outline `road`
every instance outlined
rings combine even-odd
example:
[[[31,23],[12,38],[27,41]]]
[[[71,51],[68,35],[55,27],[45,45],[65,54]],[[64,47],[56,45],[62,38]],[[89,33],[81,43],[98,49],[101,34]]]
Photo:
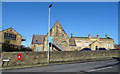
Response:
[[[118,66],[120,66],[120,62],[119,61],[115,59],[110,59],[112,60],[105,60],[99,61],[85,62],[82,63],[82,62],[73,63],[67,64],[54,65],[50,66],[37,67],[29,68],[20,69],[8,70],[3,70],[3,72],[118,72]]]

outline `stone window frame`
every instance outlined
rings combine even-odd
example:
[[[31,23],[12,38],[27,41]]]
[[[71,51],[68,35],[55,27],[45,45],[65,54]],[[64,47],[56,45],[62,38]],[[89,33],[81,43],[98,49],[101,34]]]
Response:
[[[59,46],[62,47],[62,44],[60,42]]]
[[[4,33],[4,39],[9,39],[16,40],[17,39],[15,34],[9,33]]]
[[[36,42],[38,42],[37,38],[35,41]]]
[[[56,29],[56,37],[58,34],[58,28],[59,28],[57,24]]]
[[[60,37],[64,37],[64,34],[59,34]]]
[[[89,42],[85,42],[84,45],[85,47],[89,47]]]
[[[102,49],[103,48],[104,48],[105,43],[103,42],[100,43]]]
[[[105,43],[107,44],[107,48],[110,49],[111,45],[111,43]]]
[[[76,47],[82,47],[82,42],[81,41],[77,41],[76,45],[78,46]]]
[[[62,37],[64,37],[64,34],[62,34]]]

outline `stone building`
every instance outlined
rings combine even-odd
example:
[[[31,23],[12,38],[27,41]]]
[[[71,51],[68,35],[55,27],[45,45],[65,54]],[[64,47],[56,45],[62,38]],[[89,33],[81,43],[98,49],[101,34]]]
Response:
[[[9,29],[6,29],[2,31],[0,31],[0,48],[2,48],[2,43],[5,43],[7,39],[8,41],[9,39],[9,44],[16,45],[16,46],[20,46],[22,41],[25,41],[25,39],[22,39],[22,36],[12,28],[7,28]]]
[[[113,49],[114,47],[114,40],[112,38],[108,37],[108,36],[107,34],[105,38],[100,38],[100,35],[97,35],[97,37],[91,37],[89,34],[88,37],[71,37],[71,39],[73,39],[75,44],[71,46],[73,49],[80,50],[84,48],[92,48],[90,49],[95,50],[99,48],[105,48],[109,50],[109,49]]]
[[[48,36],[52,37],[52,41],[50,45],[49,46],[51,45],[52,46],[51,50],[52,49],[51,51],[57,50],[58,51],[74,51],[78,50],[77,51],[82,49],[83,48],[92,48],[90,49],[94,50],[97,48],[95,47],[100,48],[105,48],[110,49],[114,48],[114,40],[106,35],[106,38],[100,38],[100,35],[97,35],[97,37],[91,37],[89,34],[88,37],[75,37],[71,35],[70,39],[67,34],[59,22],[57,21],[54,25],[46,35],[33,35],[31,46],[32,49],[37,52],[38,50],[41,51],[47,51],[48,47],[47,49],[48,45],[47,47],[48,43]]]
[[[47,51],[47,47],[48,35],[51,36],[52,36],[53,47],[52,50],[57,50],[57,48],[58,48],[65,51],[70,50],[69,47],[69,38],[67,34],[66,33],[63,28],[58,21],[57,21],[51,29],[50,32],[45,35],[33,35],[31,46],[31,48],[35,51],[37,51],[39,49],[41,51]]]

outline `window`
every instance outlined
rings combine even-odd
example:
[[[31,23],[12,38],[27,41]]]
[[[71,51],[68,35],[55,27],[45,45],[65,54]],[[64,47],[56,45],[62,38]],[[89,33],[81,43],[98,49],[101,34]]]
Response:
[[[62,47],[62,44],[59,44],[60,47]]]
[[[76,45],[78,46],[76,47],[81,47],[81,42],[79,41],[77,41]]]
[[[99,43],[101,44],[101,48],[105,47],[104,46],[104,43]]]
[[[56,26],[56,37],[58,34],[58,26]]]
[[[64,37],[64,34],[61,34],[58,36],[63,37]]]
[[[110,43],[107,43],[107,48],[110,48]]]
[[[35,41],[38,42],[38,40]]]
[[[64,42],[68,42],[66,41],[61,41]]]
[[[4,33],[4,39],[9,39],[16,40],[16,35],[7,33]]]
[[[88,47],[89,45],[89,43],[87,42],[85,42],[85,47]]]

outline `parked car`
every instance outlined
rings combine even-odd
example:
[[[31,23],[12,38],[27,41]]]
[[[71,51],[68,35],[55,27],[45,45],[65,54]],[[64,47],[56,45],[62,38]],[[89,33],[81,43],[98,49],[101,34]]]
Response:
[[[92,50],[89,48],[84,48],[79,51],[81,51]]]
[[[105,48],[100,48],[97,50],[108,50]]]
[[[109,49],[112,50],[120,50],[120,48],[116,49]]]
[[[117,49],[109,49],[112,50],[119,50]]]
[[[117,49],[120,50],[120,48]]]

